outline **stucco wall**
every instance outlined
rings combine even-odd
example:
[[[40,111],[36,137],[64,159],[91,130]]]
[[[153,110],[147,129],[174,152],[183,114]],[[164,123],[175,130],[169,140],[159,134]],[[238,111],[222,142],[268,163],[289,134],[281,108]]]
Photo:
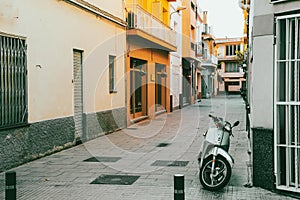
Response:
[[[268,36],[254,37],[253,44],[253,52],[254,56],[253,58],[251,80],[252,87],[251,89],[252,93],[251,98],[251,108],[253,127],[273,128],[273,35]]]
[[[109,1],[109,4],[107,1],[95,0],[84,0],[100,8],[105,11],[110,13],[111,14],[120,18],[124,18],[125,13],[125,5],[124,0],[117,0]],[[120,6],[122,6],[122,9],[120,9]]]
[[[179,96],[182,92],[182,60],[181,56],[182,48],[182,34],[181,36],[182,29],[182,25],[181,12],[176,12],[175,9],[179,6],[181,6],[181,1],[176,1],[178,2],[172,2],[171,5],[170,13],[173,13],[171,18],[170,25],[172,29],[176,31],[176,41],[177,51],[175,52],[171,52],[170,55],[170,94],[172,95],[173,101],[172,100],[174,109],[175,108],[179,108]],[[173,25],[176,23],[176,26]]]
[[[73,49],[83,50],[83,96],[84,106],[83,125],[84,139],[91,139],[104,133],[117,130],[126,126],[125,85],[125,63],[126,35],[125,28],[121,26],[78,8],[63,1],[49,0],[38,1],[32,0],[23,1],[15,0],[2,0],[0,8],[0,32],[24,37],[27,45],[28,93],[28,102],[29,124],[23,127],[0,131],[0,161],[0,172],[20,164],[60,150],[75,144],[75,125],[73,115],[73,101],[74,97],[73,90]],[[108,71],[109,55],[116,56],[116,93],[109,93],[108,79],[109,75]],[[114,0],[109,5],[115,5],[113,9],[118,9],[122,12],[122,4],[117,4],[118,0]]]
[[[273,60],[273,44],[274,40],[273,35],[273,11],[272,4],[266,1],[254,1],[252,7],[250,16],[254,18],[250,20],[250,26],[249,30],[253,30],[250,40],[252,43],[250,46],[252,53],[250,53],[251,58],[252,61],[249,72],[249,81],[251,85],[250,89],[250,93],[251,99],[250,101],[252,122],[252,127],[262,127],[266,128],[273,129]]]
[[[26,38],[27,48],[28,88],[28,100],[29,122],[34,122],[73,115],[73,48],[83,50],[84,97],[85,103],[84,108],[84,112],[92,112],[111,107],[124,107],[125,103],[125,87],[120,82],[124,73],[125,29],[108,21],[98,18],[94,15],[71,5],[63,1],[58,1],[48,0],[38,1],[30,0],[26,1],[10,0],[2,0],[0,10],[0,20],[1,26],[0,31],[11,34],[23,36]],[[102,83],[108,79],[108,55],[115,55],[117,58],[117,79],[118,93],[113,95],[109,94],[108,89],[99,88],[100,86],[107,87]],[[122,11],[122,3],[114,8]],[[111,1],[115,4],[120,1]],[[13,15],[8,9],[12,10]],[[112,104],[112,98],[115,99]]]

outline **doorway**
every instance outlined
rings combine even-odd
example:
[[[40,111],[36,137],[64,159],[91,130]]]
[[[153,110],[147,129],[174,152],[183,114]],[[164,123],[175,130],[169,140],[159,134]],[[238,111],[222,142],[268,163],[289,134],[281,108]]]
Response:
[[[131,119],[137,118],[139,117],[146,116],[147,114],[147,61],[135,58],[130,58],[130,113]]]
[[[75,137],[83,138],[84,136],[83,132],[84,128],[83,123],[83,74],[82,63],[83,51],[74,49],[73,52],[73,74],[74,86],[73,90],[74,94],[74,100],[73,98],[74,104],[74,111],[75,131]]]
[[[166,110],[166,79],[167,75],[166,70],[166,66],[162,64],[157,64],[156,62],[155,67],[155,72],[156,76],[155,81],[155,110],[156,112]]]

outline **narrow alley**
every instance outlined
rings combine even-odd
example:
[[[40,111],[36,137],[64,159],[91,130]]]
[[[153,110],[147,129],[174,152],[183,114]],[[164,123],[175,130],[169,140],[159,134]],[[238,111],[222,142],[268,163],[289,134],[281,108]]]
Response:
[[[244,103],[240,95],[220,96],[210,99],[203,99],[199,102],[168,114],[163,114],[150,121],[145,121],[132,125],[125,129],[98,138],[77,146],[31,162],[12,169],[17,175],[17,200],[23,200],[58,199],[63,200],[76,199],[127,200],[131,199],[144,200],[173,199],[173,174],[185,174],[185,200],[210,199],[293,199],[259,188],[247,188],[243,186],[248,180],[247,167],[246,163],[249,159],[247,137],[245,129],[245,114]],[[223,117],[228,121],[233,122],[240,119],[240,124],[233,132],[234,136],[231,142],[230,153],[235,161],[232,176],[228,186],[218,192],[210,192],[203,189],[199,182],[197,156],[199,152],[203,138],[202,134],[213,124],[208,115],[209,113]],[[4,199],[5,187],[5,173],[0,173],[0,199]],[[102,184],[94,184],[102,178]]]

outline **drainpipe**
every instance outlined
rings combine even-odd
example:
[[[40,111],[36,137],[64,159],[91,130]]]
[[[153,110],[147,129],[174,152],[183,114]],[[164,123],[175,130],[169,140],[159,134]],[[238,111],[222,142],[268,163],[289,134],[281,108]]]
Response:
[[[194,97],[194,60],[190,62],[191,72],[191,89],[190,93],[191,95],[190,100],[190,104],[192,104],[193,100],[192,102],[192,97]]]

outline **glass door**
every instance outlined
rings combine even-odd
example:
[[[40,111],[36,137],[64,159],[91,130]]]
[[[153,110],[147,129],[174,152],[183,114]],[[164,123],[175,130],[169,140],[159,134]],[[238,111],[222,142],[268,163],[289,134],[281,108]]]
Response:
[[[132,58],[130,60],[130,110],[131,118],[133,119],[139,117],[148,115],[147,114],[147,66],[147,62],[143,60]]]
[[[155,81],[155,111],[161,111],[166,110],[166,79],[167,75],[166,70],[166,66],[161,64],[155,64],[155,72],[156,76]]]

